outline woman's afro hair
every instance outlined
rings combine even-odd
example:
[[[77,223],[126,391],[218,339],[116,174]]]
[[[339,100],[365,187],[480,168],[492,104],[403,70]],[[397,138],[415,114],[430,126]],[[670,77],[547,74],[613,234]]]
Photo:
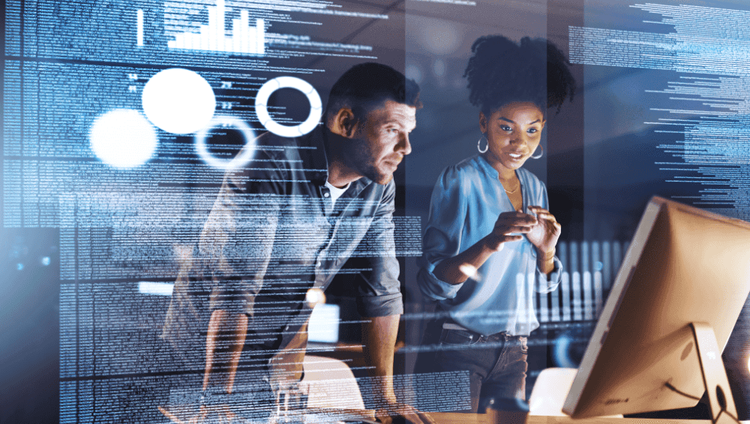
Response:
[[[569,69],[569,63],[564,54],[552,43],[543,38],[532,39],[526,36],[517,43],[501,35],[482,36],[472,44],[472,56],[469,60],[464,76],[468,79],[469,101],[487,115],[511,102],[531,102],[537,105],[543,113],[549,108],[555,107],[559,111],[566,98],[572,101],[576,87],[576,83]]]

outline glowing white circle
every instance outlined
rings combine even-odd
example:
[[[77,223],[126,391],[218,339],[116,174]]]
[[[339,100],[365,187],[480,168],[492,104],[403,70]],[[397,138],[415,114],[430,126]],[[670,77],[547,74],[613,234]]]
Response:
[[[214,92],[210,85],[204,78],[194,71],[180,68],[171,68],[162,71],[151,77],[144,87],[142,95],[142,104],[144,112],[149,120],[157,127],[167,132],[177,134],[190,134],[205,128],[213,117],[216,107],[216,100]]]
[[[307,82],[301,79],[294,77],[278,77],[265,82],[256,95],[255,102],[255,107],[258,118],[262,125],[269,131],[279,136],[286,137],[297,137],[308,133],[314,129],[319,123],[322,115],[322,101],[317,91]],[[310,104],[310,112],[308,118],[303,122],[295,126],[287,126],[279,124],[272,119],[267,109],[267,103],[272,93],[281,88],[293,88],[303,93],[307,98]]]
[[[306,292],[306,301],[311,308],[317,305],[326,303],[326,297],[323,290],[319,288],[313,287]]]
[[[97,117],[91,127],[89,135],[91,148],[95,155],[106,164],[119,168],[132,168],[143,164],[151,158],[157,148],[158,140],[155,128],[149,122],[139,111],[126,109],[116,109]]]
[[[242,120],[231,116],[217,116],[210,122],[208,126],[201,129],[195,137],[196,143],[196,149],[201,158],[209,165],[221,169],[236,169],[245,165],[252,159],[254,151],[255,135],[254,131]],[[219,159],[211,155],[206,146],[206,138],[209,131],[217,126],[228,127],[233,127],[241,132],[245,141],[245,145],[241,150],[239,155],[230,160],[223,159]]]

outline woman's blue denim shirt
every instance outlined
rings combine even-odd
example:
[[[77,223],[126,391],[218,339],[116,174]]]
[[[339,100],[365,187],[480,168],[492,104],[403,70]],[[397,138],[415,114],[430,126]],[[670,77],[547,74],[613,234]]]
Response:
[[[499,215],[514,209],[499,179],[498,173],[483,156],[477,155],[445,169],[438,178],[432,194],[429,216],[423,239],[423,256],[419,261],[418,281],[422,293],[430,299],[438,302],[443,311],[447,311],[455,322],[468,329],[486,335],[504,332],[514,335],[527,335],[539,326],[532,300],[535,292],[550,292],[558,286],[562,272],[562,263],[556,257],[554,271],[548,276],[541,273],[536,266],[536,248],[525,238],[519,241],[505,243],[502,250],[493,254],[477,271],[476,275],[463,283],[455,285],[439,280],[432,272],[441,260],[456,256],[490,234]],[[522,168],[516,171],[521,185],[524,212],[531,206],[548,207],[546,187],[534,174]]]

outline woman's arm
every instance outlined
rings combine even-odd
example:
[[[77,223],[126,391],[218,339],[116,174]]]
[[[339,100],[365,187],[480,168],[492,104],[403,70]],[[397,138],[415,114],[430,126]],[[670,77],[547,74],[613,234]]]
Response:
[[[479,267],[483,265],[492,254],[501,250],[506,242],[522,240],[524,234],[529,234],[539,221],[534,216],[518,211],[501,213],[493,228],[492,232],[464,251],[453,257],[447,258],[438,263],[433,271],[435,277],[449,284],[461,284],[474,275]]]

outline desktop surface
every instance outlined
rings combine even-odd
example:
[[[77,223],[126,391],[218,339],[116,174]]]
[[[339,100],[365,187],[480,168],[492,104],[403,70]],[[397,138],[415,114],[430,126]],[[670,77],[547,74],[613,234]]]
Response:
[[[613,418],[601,417],[578,419],[561,416],[541,416],[529,415],[526,420],[526,424],[702,424],[711,423],[711,420],[673,419],[655,419],[633,418]],[[493,424],[489,415],[485,414],[443,413],[431,413],[430,415],[435,420],[436,424]],[[750,421],[742,421],[742,423],[750,423]]]

